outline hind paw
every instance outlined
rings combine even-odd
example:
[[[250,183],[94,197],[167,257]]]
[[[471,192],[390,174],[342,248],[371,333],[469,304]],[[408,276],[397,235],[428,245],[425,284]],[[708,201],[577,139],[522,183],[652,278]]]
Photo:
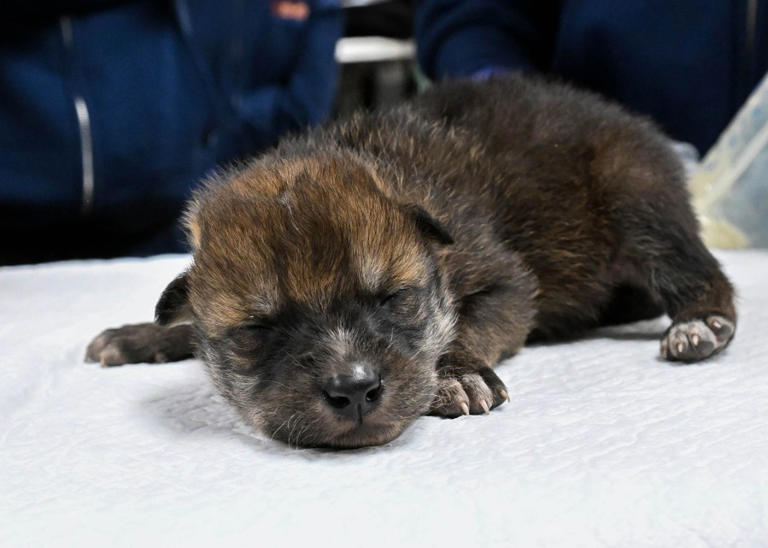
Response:
[[[735,329],[735,322],[723,316],[717,315],[711,315],[706,318],[676,323],[671,326],[667,331],[661,342],[661,353],[664,358],[672,361],[693,362],[705,359],[725,347],[733,336]]]

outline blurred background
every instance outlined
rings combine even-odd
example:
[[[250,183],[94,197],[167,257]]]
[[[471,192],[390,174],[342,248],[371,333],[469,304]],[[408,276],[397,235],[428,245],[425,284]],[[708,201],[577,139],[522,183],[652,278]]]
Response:
[[[187,250],[178,221],[186,200],[206,174],[267,150],[281,138],[361,109],[386,108],[445,78],[485,79],[517,71],[543,75],[593,90],[653,120],[665,131],[688,166],[694,199],[709,244],[729,247],[768,246],[768,193],[764,182],[768,159],[768,91],[760,84],[768,66],[768,10],[763,0],[655,0],[616,2],[605,0],[152,0],[70,0],[58,2],[6,1],[0,27],[0,265],[99,257],[142,256]]]

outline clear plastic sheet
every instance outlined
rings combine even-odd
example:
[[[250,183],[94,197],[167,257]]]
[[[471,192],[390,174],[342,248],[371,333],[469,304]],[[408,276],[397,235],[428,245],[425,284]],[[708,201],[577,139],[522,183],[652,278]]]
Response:
[[[762,81],[716,143],[693,173],[689,183],[694,205],[702,224],[702,235],[706,244],[711,247],[728,248],[756,247],[768,249],[768,145],[768,76]]]

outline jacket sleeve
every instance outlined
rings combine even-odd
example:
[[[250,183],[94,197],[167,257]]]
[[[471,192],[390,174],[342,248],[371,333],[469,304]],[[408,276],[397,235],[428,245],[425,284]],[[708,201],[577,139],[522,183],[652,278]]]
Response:
[[[338,69],[334,56],[335,45],[343,30],[343,22],[341,10],[335,7],[315,7],[310,18],[304,43],[296,49],[300,51],[293,74],[284,85],[272,85],[260,87],[243,97],[238,106],[239,114],[246,124],[252,146],[262,148],[273,145],[283,135],[324,121],[331,112],[337,87]]]
[[[419,61],[426,74],[433,79],[468,76],[493,69],[522,70],[545,70],[553,50],[558,14],[558,0],[421,0],[417,5],[415,28]]]

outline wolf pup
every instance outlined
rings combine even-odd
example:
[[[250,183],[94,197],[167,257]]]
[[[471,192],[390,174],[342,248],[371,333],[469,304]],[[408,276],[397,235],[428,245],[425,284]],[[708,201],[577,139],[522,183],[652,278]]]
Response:
[[[670,361],[695,362],[722,350],[733,336],[736,322],[732,286],[698,237],[682,170],[665,137],[648,122],[594,96],[565,86],[513,76],[480,83],[459,81],[438,86],[411,102],[384,112],[361,114],[287,141],[244,166],[211,178],[190,204],[185,220],[194,257],[190,268],[169,284],[156,306],[156,322],[107,330],[90,343],[86,358],[108,365],[178,360],[195,354],[204,361],[217,390],[253,425],[273,437],[301,446],[356,447],[390,442],[423,413],[451,416],[486,413],[509,398],[508,390],[490,367],[531,340],[570,338],[590,328],[669,314],[673,322],[661,339],[661,355]]]

